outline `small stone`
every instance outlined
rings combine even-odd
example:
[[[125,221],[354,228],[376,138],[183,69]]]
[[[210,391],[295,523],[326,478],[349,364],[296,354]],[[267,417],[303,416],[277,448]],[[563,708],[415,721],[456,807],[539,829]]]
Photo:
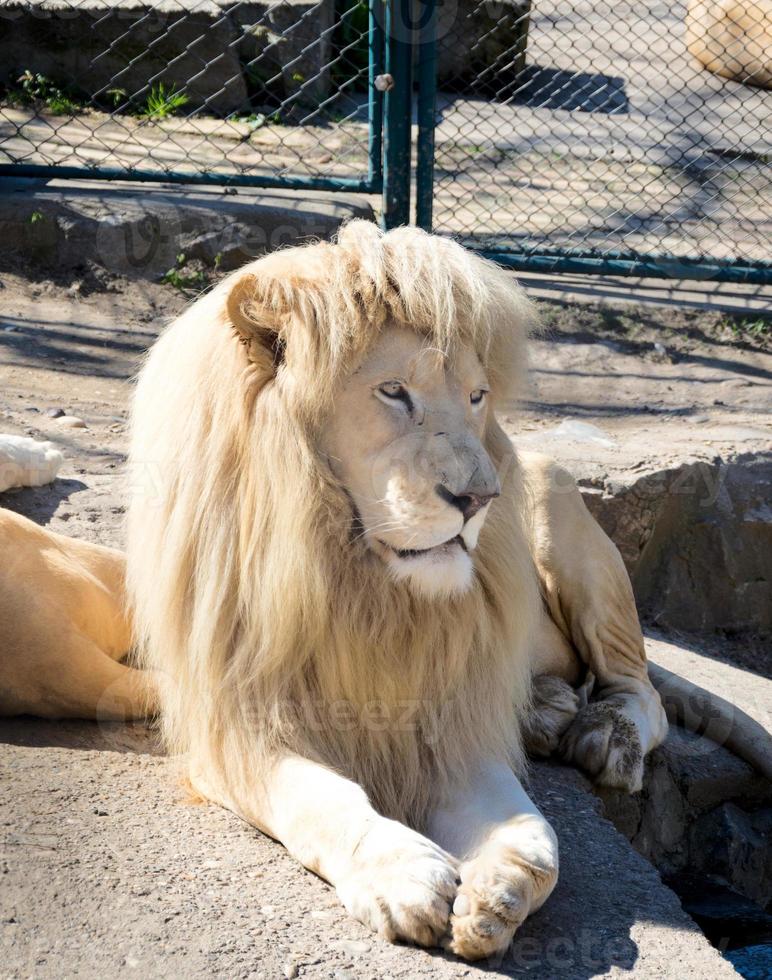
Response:
[[[267,905],[260,908],[259,910],[262,914],[268,918],[272,917],[276,912],[275,906]]]
[[[369,943],[361,940],[339,940],[329,944],[334,948],[352,956],[362,955],[368,952],[371,948]]]
[[[85,421],[76,416],[62,415],[57,417],[57,422],[63,426],[74,428],[87,428]]]
[[[65,412],[61,408],[57,408],[51,407],[46,410],[45,414],[49,417],[53,419],[57,419],[65,416]]]
[[[294,980],[298,975],[298,964],[290,960],[283,966],[283,976],[289,980]]]

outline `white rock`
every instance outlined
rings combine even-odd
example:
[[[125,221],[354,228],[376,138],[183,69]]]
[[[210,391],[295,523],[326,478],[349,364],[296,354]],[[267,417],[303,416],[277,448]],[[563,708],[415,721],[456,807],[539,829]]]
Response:
[[[67,415],[63,415],[55,419],[57,423],[63,426],[74,428],[87,428],[86,422],[77,416]]]

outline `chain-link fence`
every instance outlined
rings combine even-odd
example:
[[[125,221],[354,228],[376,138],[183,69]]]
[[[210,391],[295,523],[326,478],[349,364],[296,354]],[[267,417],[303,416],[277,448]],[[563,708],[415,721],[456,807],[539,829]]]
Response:
[[[708,270],[765,266],[769,276],[772,224],[772,0],[736,0],[732,3],[649,0],[458,0],[453,14],[437,10],[438,86],[433,197],[434,229],[521,265],[569,267],[627,271],[630,261],[686,275],[692,258]],[[477,45],[466,50],[459,40],[473,34]]]
[[[0,163],[15,166],[15,172],[152,179],[231,181],[262,185],[368,189],[377,186],[380,146],[373,146],[373,134],[380,131],[378,98],[372,97],[371,72],[378,68],[382,39],[366,2],[355,0],[282,0],[260,3],[205,0],[0,0]]]
[[[772,223],[772,0],[369,0],[0,0],[0,174],[204,181],[381,193],[386,224],[408,221],[411,178],[416,182],[416,221],[520,268],[565,269],[772,281]]]

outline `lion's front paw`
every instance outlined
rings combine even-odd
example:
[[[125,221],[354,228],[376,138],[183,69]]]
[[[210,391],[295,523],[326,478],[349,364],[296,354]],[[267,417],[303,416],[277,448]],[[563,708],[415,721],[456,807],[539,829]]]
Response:
[[[554,835],[545,835],[544,831],[526,819],[501,838],[489,841],[477,856],[464,864],[460,868],[461,879],[450,922],[450,934],[444,945],[456,954],[468,960],[475,960],[503,953],[509,946],[516,931],[530,913],[540,907],[554,888],[558,875],[557,847]]]
[[[529,755],[547,758],[556,751],[561,738],[579,711],[580,699],[576,691],[565,681],[560,678],[548,675],[537,675],[532,681],[532,698],[530,708],[522,726],[523,743]]]
[[[607,702],[599,701],[590,704],[581,709],[561,740],[560,753],[566,761],[576,764],[590,774],[599,784],[632,792],[641,790],[643,774],[643,754],[640,737],[634,723],[615,706]]]
[[[458,879],[457,866],[453,858],[429,840],[397,822],[385,819],[378,822],[362,841],[355,853],[353,870],[337,883],[338,895],[349,913],[388,941],[405,940],[423,946],[436,946],[447,931],[451,905],[455,897]]]

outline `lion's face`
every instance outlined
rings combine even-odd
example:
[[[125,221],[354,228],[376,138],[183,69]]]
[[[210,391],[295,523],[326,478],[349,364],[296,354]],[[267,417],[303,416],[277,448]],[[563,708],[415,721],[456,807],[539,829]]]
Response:
[[[423,595],[440,596],[465,591],[472,581],[475,548],[491,502],[501,492],[496,469],[482,442],[488,414],[488,381],[477,355],[465,347],[452,358],[443,357],[427,340],[411,330],[392,326],[385,328],[364,360],[342,385],[324,435],[322,449],[355,508],[359,532],[370,547],[389,567],[395,578],[406,580]]]

